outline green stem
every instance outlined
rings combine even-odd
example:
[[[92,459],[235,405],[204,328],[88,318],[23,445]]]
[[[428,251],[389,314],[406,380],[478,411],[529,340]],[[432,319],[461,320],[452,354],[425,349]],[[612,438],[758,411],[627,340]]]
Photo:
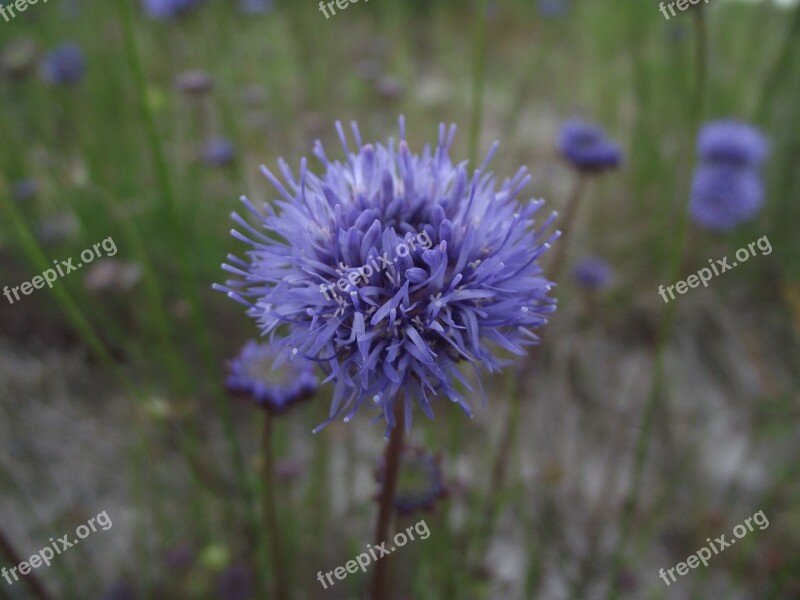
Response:
[[[474,166],[476,162],[483,114],[483,89],[485,81],[486,48],[487,42],[487,24],[488,0],[478,0],[476,8],[477,12],[474,43],[472,91],[470,127],[469,158],[469,164]]]
[[[269,412],[265,411],[262,449],[264,474],[262,496],[263,519],[265,532],[269,540],[274,583],[274,591],[276,600],[288,600],[288,590],[285,565],[283,561],[283,556],[279,522],[276,505],[275,494],[275,472],[273,440],[273,417]]]

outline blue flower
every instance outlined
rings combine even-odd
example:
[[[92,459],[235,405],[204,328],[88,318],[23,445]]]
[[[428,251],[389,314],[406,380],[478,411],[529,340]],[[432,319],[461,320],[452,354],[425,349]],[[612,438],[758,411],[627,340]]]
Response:
[[[265,14],[271,12],[274,8],[274,0],[239,0],[239,7],[241,12],[245,14]]]
[[[252,398],[258,405],[273,413],[282,413],[294,404],[311,397],[318,387],[318,381],[313,372],[314,364],[307,361],[293,361],[280,368],[285,357],[276,353],[276,349],[270,344],[259,344],[251,339],[244,346],[237,357],[229,362],[229,376],[226,383],[229,391]]]
[[[692,220],[700,226],[714,230],[728,230],[752,218],[763,206],[764,192],[763,184],[759,173],[749,168],[744,169],[724,164],[702,165],[695,171],[691,187],[689,209]]]
[[[27,178],[16,181],[12,186],[12,197],[18,201],[25,201],[33,199],[38,193],[40,188],[38,182],[34,179]]]
[[[45,80],[53,84],[66,85],[73,85],[79,83],[83,77],[86,68],[84,55],[80,48],[74,43],[64,43],[56,48],[45,57],[42,67],[42,73]]]
[[[143,6],[146,13],[152,18],[159,20],[170,20],[188,12],[200,4],[203,0],[143,0]]]
[[[569,120],[562,125],[559,138],[559,150],[561,154],[572,166],[580,171],[589,172],[597,172],[618,167],[622,159],[622,152],[619,145],[607,138],[604,131],[601,127],[578,120]]]
[[[421,448],[412,446],[404,448],[400,461],[394,500],[395,509],[402,515],[410,515],[417,511],[429,511],[433,509],[437,500],[444,498],[449,494],[444,483],[441,465],[441,456],[430,453]],[[385,466],[382,462],[376,473],[377,482],[382,485],[385,477]]]
[[[207,143],[203,151],[203,161],[210,166],[225,166],[230,165],[234,161],[236,154],[235,146],[231,141],[226,138],[216,138]]]
[[[538,0],[537,5],[537,9],[540,15],[545,18],[550,19],[562,18],[568,15],[570,11],[570,4],[568,0]]]
[[[698,137],[698,156],[703,163],[722,163],[738,167],[760,167],[768,154],[768,142],[758,129],[748,124],[729,119],[723,119],[706,124],[701,130]]]
[[[573,278],[582,286],[589,289],[595,289],[604,287],[610,282],[613,272],[610,265],[605,261],[601,259],[593,257],[586,257],[577,263],[573,271]]]
[[[432,419],[434,397],[447,396],[471,416],[469,404],[456,388],[458,382],[471,389],[458,364],[497,371],[502,364],[495,354],[496,345],[521,356],[525,345],[539,342],[535,332],[557,308],[549,295],[552,284],[544,278],[538,260],[558,234],[545,238],[543,232],[553,221],[553,215],[535,230],[533,216],[544,201],[521,204],[514,200],[529,179],[524,168],[501,184],[486,168],[497,145],[470,179],[465,161],[454,165],[448,154],[456,128],[440,126],[438,147],[426,146],[420,155],[412,154],[405,139],[405,125],[400,119],[400,143],[364,144],[354,122],[355,151],[349,147],[340,123],[336,125],[347,157],[344,162],[329,160],[318,141],[314,153],[325,168],[321,178],[310,172],[303,158],[297,178],[282,159],[278,162],[285,184],[265,167],[261,169],[283,198],[259,211],[245,198],[241,199],[265,233],[260,232],[237,214],[232,215],[247,236],[234,229],[233,236],[252,245],[245,261],[232,256],[223,268],[241,278],[216,287],[247,306],[263,334],[275,336],[289,357],[318,362],[335,386],[329,419],[314,431],[341,415],[348,422],[365,405],[378,408],[388,427],[395,426],[394,405],[403,402],[405,427],[410,428],[413,402]]]

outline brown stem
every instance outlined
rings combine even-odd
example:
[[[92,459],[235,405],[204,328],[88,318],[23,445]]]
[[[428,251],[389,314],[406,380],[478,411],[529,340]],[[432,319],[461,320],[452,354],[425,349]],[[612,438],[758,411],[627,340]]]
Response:
[[[554,281],[559,277],[560,273],[566,253],[567,241],[575,220],[580,199],[583,194],[585,188],[589,177],[583,174],[579,174],[572,191],[568,199],[560,227],[561,235],[554,251],[554,256],[547,272],[547,277],[550,281]]]
[[[272,438],[272,416],[267,410],[265,413],[263,442],[264,476],[263,503],[263,517],[269,540],[275,586],[275,600],[288,600],[288,593],[285,566],[283,562],[281,539],[278,522],[275,498],[274,456]]]
[[[28,575],[23,576],[23,580],[27,585],[35,597],[39,600],[53,600],[53,598],[48,592],[36,575],[31,571]],[[11,565],[18,565],[23,562],[18,554],[10,542],[0,530],[0,553],[8,560]],[[12,574],[16,577],[16,571]]]
[[[390,436],[384,455],[384,475],[379,498],[379,509],[377,517],[375,532],[376,545],[380,545],[388,538],[391,521],[394,510],[394,500],[398,473],[404,438],[403,402],[397,400],[394,409],[395,426],[391,429]],[[370,600],[391,600],[391,593],[389,583],[389,558],[377,560],[369,596]]]

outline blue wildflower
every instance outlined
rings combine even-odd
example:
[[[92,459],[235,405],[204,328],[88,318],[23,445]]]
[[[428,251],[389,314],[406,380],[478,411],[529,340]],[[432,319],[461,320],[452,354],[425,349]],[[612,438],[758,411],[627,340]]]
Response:
[[[721,163],[736,167],[760,167],[768,154],[768,142],[758,129],[748,124],[730,119],[723,119],[706,124],[701,130],[698,137],[698,156],[703,163]]]
[[[239,7],[241,12],[245,14],[265,14],[271,12],[274,8],[274,0],[239,0]]]
[[[562,156],[577,170],[587,172],[597,172],[618,167],[622,159],[622,152],[618,144],[607,138],[604,131],[601,127],[578,120],[569,120],[562,125],[559,138],[559,150]]]
[[[441,456],[430,453],[421,448],[412,446],[404,448],[400,460],[394,502],[395,509],[402,515],[410,515],[417,511],[429,511],[433,509],[437,500],[444,498],[449,494],[444,483],[441,465]],[[385,465],[382,464],[376,473],[377,482],[382,485],[385,477]]]
[[[573,276],[577,283],[586,288],[593,289],[604,287],[610,282],[613,272],[611,266],[605,261],[601,259],[593,257],[585,257],[575,265],[573,272]]]
[[[542,17],[549,19],[553,19],[562,18],[568,15],[570,10],[570,4],[568,0],[539,0],[537,4],[537,10]]]
[[[143,7],[145,11],[151,18],[159,20],[170,20],[175,18],[188,12],[200,4],[203,0],[143,0]]]
[[[203,161],[210,166],[226,166],[232,164],[236,156],[236,150],[234,144],[226,138],[219,137],[209,141],[203,151]]]
[[[701,164],[695,172],[691,186],[689,209],[692,220],[701,227],[716,230],[728,230],[750,219],[762,208],[764,196],[764,188],[759,172],[749,168],[740,168],[723,164]]]
[[[252,569],[246,565],[240,564],[235,564],[225,569],[219,576],[217,583],[217,597],[221,600],[248,600],[254,597],[254,575]]]
[[[50,83],[61,85],[73,85],[79,83],[83,77],[86,69],[84,54],[76,44],[72,43],[64,43],[56,48],[45,57],[42,67],[42,72],[44,79]]]
[[[294,404],[311,397],[318,387],[318,381],[313,372],[314,364],[306,361],[293,361],[279,369],[281,363],[274,347],[269,344],[259,344],[251,339],[244,346],[237,357],[229,362],[229,376],[227,380],[227,388],[233,393],[250,397],[260,406],[273,413],[282,413]]]
[[[12,197],[18,201],[27,201],[32,199],[39,193],[39,184],[35,179],[25,178],[27,179],[22,179],[15,182],[12,187]]]
[[[342,416],[348,422],[365,403],[379,408],[389,427],[395,426],[394,405],[403,401],[405,426],[410,429],[413,401],[433,419],[432,396],[446,395],[471,416],[470,406],[456,388],[457,381],[472,389],[458,368],[459,363],[496,372],[501,365],[491,346],[499,346],[522,356],[525,345],[539,342],[535,332],[557,308],[549,294],[552,284],[544,278],[538,260],[558,234],[545,238],[543,232],[553,221],[552,216],[536,231],[533,216],[544,201],[521,204],[514,200],[529,179],[524,168],[498,186],[497,179],[486,169],[497,145],[470,179],[465,161],[454,165],[448,154],[456,129],[440,126],[438,147],[426,146],[421,155],[412,154],[405,139],[405,125],[400,119],[400,144],[363,144],[355,122],[352,126],[356,147],[352,152],[339,122],[336,127],[347,157],[344,162],[330,161],[318,141],[313,151],[326,170],[320,178],[309,171],[304,158],[297,178],[282,159],[278,162],[285,184],[265,167],[261,169],[283,198],[259,211],[244,197],[242,201],[268,235],[261,233],[235,212],[233,218],[253,239],[235,230],[231,234],[252,246],[246,261],[233,257],[222,268],[242,278],[217,287],[245,305],[263,333],[278,337],[288,357],[318,362],[335,386],[329,420]]]

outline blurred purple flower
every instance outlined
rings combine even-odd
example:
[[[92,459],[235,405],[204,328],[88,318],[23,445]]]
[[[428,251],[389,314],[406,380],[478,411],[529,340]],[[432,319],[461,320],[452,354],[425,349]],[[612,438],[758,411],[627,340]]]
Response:
[[[39,193],[39,186],[37,181],[30,178],[26,178],[15,182],[12,186],[12,197],[18,201],[27,201],[32,199]]]
[[[203,0],[142,0],[144,10],[151,18],[159,20],[170,20],[188,12],[202,3]]]
[[[689,209],[691,217],[698,226],[714,230],[728,230],[749,220],[762,208],[764,196],[764,189],[760,175],[753,169],[736,167],[723,164],[701,164],[695,171],[691,187]]]
[[[588,289],[596,289],[604,287],[609,283],[613,275],[613,271],[610,265],[604,260],[594,257],[586,257],[577,263],[573,271],[573,276],[578,284]]]
[[[244,197],[242,202],[268,236],[234,213],[234,219],[252,239],[235,230],[232,235],[252,245],[247,261],[232,257],[224,269],[242,278],[215,288],[246,305],[264,335],[277,335],[285,354],[318,362],[335,386],[329,419],[315,430],[340,416],[349,422],[361,406],[378,408],[388,427],[395,426],[395,404],[403,402],[405,427],[410,428],[414,401],[429,418],[433,418],[433,396],[447,396],[471,417],[471,408],[456,386],[459,381],[471,389],[458,365],[469,364],[478,374],[482,367],[494,373],[504,364],[496,355],[496,346],[523,356],[524,346],[539,343],[535,330],[544,326],[556,307],[538,261],[559,233],[545,236],[553,215],[535,230],[533,216],[543,205],[543,200],[521,204],[515,200],[529,179],[523,167],[499,186],[487,167],[496,150],[495,145],[471,178],[466,162],[453,163],[448,153],[456,130],[440,125],[438,146],[426,146],[421,155],[412,154],[405,139],[405,123],[400,119],[400,144],[363,144],[357,125],[352,123],[355,151],[351,150],[340,123],[336,125],[347,160],[330,162],[318,141],[313,152],[326,169],[321,178],[309,171],[303,158],[297,179],[283,159],[278,162],[285,184],[263,166],[262,170],[284,199],[258,210]]]
[[[622,159],[622,152],[618,144],[607,138],[603,129],[596,125],[573,119],[565,122],[562,126],[559,137],[559,150],[562,156],[577,170],[585,172],[597,172],[618,167]]]
[[[237,357],[229,362],[229,376],[227,380],[227,388],[233,393],[250,397],[260,406],[276,414],[286,411],[291,405],[311,397],[318,387],[318,381],[313,372],[315,363],[299,359],[286,362],[278,359],[285,359],[285,354],[277,352],[271,344],[259,344],[253,340],[249,340],[242,349]]]
[[[83,77],[86,69],[85,59],[82,51],[75,43],[65,43],[52,50],[45,58],[42,67],[42,73],[45,80],[52,84],[65,85],[69,86],[79,83]]]
[[[274,0],[239,0],[239,7],[241,12],[245,14],[264,14],[272,12],[274,8]]]
[[[251,568],[245,565],[240,564],[236,565],[232,565],[224,570],[218,577],[217,586],[218,598],[221,600],[250,600],[254,595],[254,576]]]
[[[122,581],[112,585],[112,587],[108,589],[102,597],[105,600],[134,600],[136,596],[134,589],[129,583]]]
[[[395,509],[402,515],[410,515],[418,511],[429,511],[433,509],[437,500],[444,498],[448,495],[444,482],[441,466],[441,456],[435,455],[418,447],[411,446],[405,448],[401,456],[394,500]],[[385,476],[385,467],[382,463],[376,473],[376,479],[382,486]]]
[[[236,150],[234,145],[228,138],[215,138],[208,143],[205,147],[202,154],[204,162],[211,166],[227,166],[233,163],[236,156]]]
[[[195,95],[200,95],[213,89],[214,84],[214,80],[212,76],[206,72],[198,69],[199,70],[188,70],[180,73],[174,78],[175,87],[179,90],[185,93]]]
[[[537,9],[541,16],[548,19],[562,18],[568,15],[570,11],[570,2],[567,0],[538,0]]]
[[[707,124],[702,128],[698,137],[698,156],[703,163],[722,163],[736,167],[760,167],[763,163],[768,154],[768,142],[761,132],[756,128],[748,124],[730,119],[722,119]]]
[[[165,564],[173,571],[177,570],[182,571],[187,569],[193,565],[197,557],[194,547],[189,542],[184,542],[175,546],[166,552],[165,557]]]

